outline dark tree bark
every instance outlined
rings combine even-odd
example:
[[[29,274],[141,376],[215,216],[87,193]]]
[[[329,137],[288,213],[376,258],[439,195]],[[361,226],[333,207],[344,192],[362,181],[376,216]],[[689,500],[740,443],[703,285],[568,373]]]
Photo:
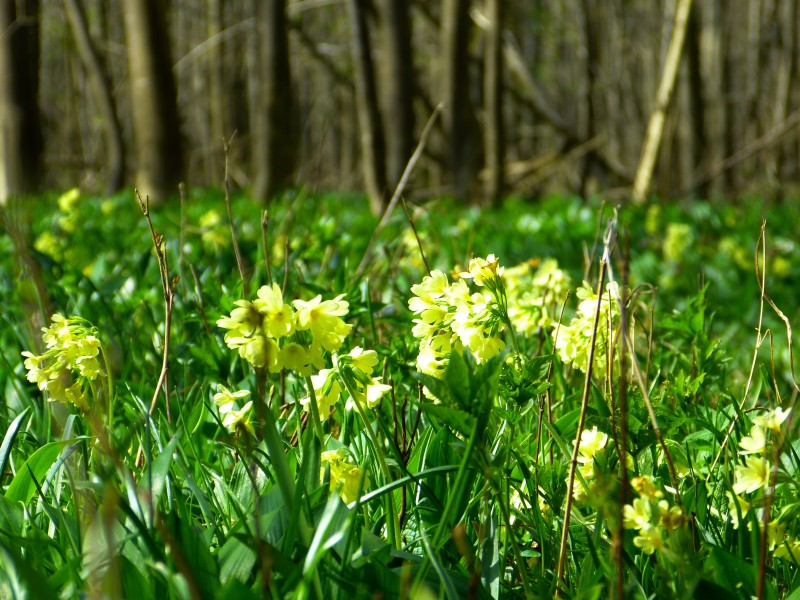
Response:
[[[498,203],[501,199],[504,189],[505,137],[503,122],[503,109],[502,36],[504,16],[504,0],[486,0],[486,16],[489,24],[486,33],[484,64],[484,104],[485,112],[484,143],[487,173],[484,191],[486,203]]]
[[[411,40],[411,27],[408,3],[406,0],[380,0],[383,34],[381,39],[383,59],[382,78],[384,121],[386,136],[386,169],[389,189],[393,189],[397,184],[413,151],[414,141],[413,137],[414,123],[413,101],[414,93],[414,79]]]
[[[39,78],[39,3],[35,0],[26,0],[22,2],[3,0],[0,4],[0,204],[4,204],[10,197],[35,191],[42,178],[41,160],[43,145],[38,103]],[[19,5],[23,9],[16,12]]]
[[[122,135],[116,108],[111,92],[105,68],[90,36],[84,9],[79,0],[64,0],[65,10],[72,29],[79,55],[86,71],[87,77],[100,115],[103,120],[106,137],[107,165],[108,170],[106,191],[110,194],[120,189],[123,185],[125,170],[125,159]]]
[[[254,132],[253,138],[254,180],[252,192],[255,197],[264,202],[270,202],[277,191],[291,184],[296,166],[295,141],[292,136],[293,126],[293,103],[291,73],[289,60],[288,31],[285,0],[256,0],[259,41],[259,69],[261,76],[261,104],[253,118]]]
[[[352,41],[355,71],[356,103],[360,133],[362,157],[362,169],[372,211],[375,215],[382,213],[388,201],[386,177],[386,165],[385,146],[379,108],[365,10],[367,4],[365,0],[348,0],[352,32]]]
[[[469,59],[468,48],[470,19],[469,14],[469,0],[444,0],[442,7],[441,31],[442,97],[444,103],[443,118],[445,133],[445,146],[452,177],[453,192],[456,197],[466,198],[473,179],[475,158],[479,155],[476,146],[475,117],[470,95]]]
[[[695,3],[692,8],[688,25],[686,45],[689,87],[690,91],[689,104],[692,123],[694,154],[692,179],[708,165],[706,160],[708,140],[706,132],[705,105],[705,91],[702,74],[701,21],[700,6]],[[701,183],[694,191],[699,196],[703,198],[708,196],[708,183]]]
[[[136,184],[142,195],[149,195],[154,202],[162,201],[177,194],[178,185],[182,178],[184,165],[178,115],[176,89],[164,20],[163,3],[152,0],[123,0],[130,77],[132,112],[137,161]]]

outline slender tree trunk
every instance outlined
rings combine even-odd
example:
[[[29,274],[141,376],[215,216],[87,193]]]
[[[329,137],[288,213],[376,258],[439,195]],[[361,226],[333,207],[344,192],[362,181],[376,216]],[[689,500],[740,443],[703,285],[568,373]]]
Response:
[[[371,208],[374,214],[381,214],[388,201],[386,170],[385,146],[378,103],[365,10],[366,0],[347,0],[351,20],[353,53],[355,66],[356,102],[360,131],[363,173]]]
[[[592,0],[583,0],[584,13],[583,17],[587,54],[585,61],[586,75],[586,102],[587,114],[586,129],[583,137],[587,140],[593,140],[597,133],[597,95],[599,94],[597,82],[601,58],[600,29],[601,8]],[[583,163],[581,178],[580,191],[581,196],[587,197],[591,191],[595,160],[595,153],[592,151],[587,153]]]
[[[2,0],[0,4],[0,205],[4,205],[9,197],[35,191],[41,178],[41,158],[43,146],[38,104],[39,44],[39,2],[32,0],[21,2]],[[17,13],[17,5],[22,6],[23,10]]]
[[[469,32],[469,0],[444,0],[442,4],[441,37],[441,55],[442,73],[441,78],[446,151],[451,172],[454,196],[466,199],[473,176],[471,163],[475,154],[474,114],[470,99],[468,42]]]
[[[253,144],[254,168],[255,176],[252,190],[255,197],[264,202],[270,202],[277,191],[291,184],[296,165],[295,141],[292,136],[294,119],[291,70],[289,56],[288,26],[286,12],[286,0],[256,0],[259,38],[259,51],[261,79],[262,105],[256,112]]]
[[[689,98],[689,105],[692,123],[694,157],[692,161],[692,170],[689,174],[688,180],[694,180],[698,173],[703,171],[707,164],[707,149],[708,141],[706,131],[705,106],[705,92],[702,74],[701,26],[702,20],[699,4],[693,4],[688,25],[686,48],[688,62]],[[695,191],[702,198],[708,197],[708,183],[700,183]]]
[[[395,188],[413,151],[414,141],[413,135],[414,123],[413,101],[414,91],[414,81],[411,40],[411,26],[408,0],[380,0],[380,5],[382,20],[382,85],[384,101],[384,125],[386,133],[386,170],[389,189]]]
[[[663,133],[664,125],[678,71],[684,43],[692,0],[678,0],[674,23],[661,80],[657,94],[655,108],[652,112],[643,144],[639,163],[634,182],[632,194],[633,201],[637,203],[643,203],[646,199]]]
[[[160,3],[149,0],[123,0],[130,78],[133,122],[137,161],[136,185],[143,195],[148,194],[153,202],[162,201],[177,194],[177,187],[183,176],[183,163],[182,144],[177,107],[177,95],[164,20]]]
[[[502,36],[504,17],[504,0],[486,0],[486,14],[488,25],[486,36],[484,63],[484,97],[485,117],[484,142],[486,165],[486,178],[484,192],[486,202],[497,204],[501,200],[504,190],[505,138],[503,122],[503,83]]]
[[[103,63],[91,39],[84,10],[80,0],[64,0],[65,10],[72,29],[79,55],[86,71],[90,86],[94,95],[96,104],[104,124],[106,136],[107,166],[108,170],[106,191],[110,194],[120,189],[123,185],[125,170],[124,148],[120,124]]]

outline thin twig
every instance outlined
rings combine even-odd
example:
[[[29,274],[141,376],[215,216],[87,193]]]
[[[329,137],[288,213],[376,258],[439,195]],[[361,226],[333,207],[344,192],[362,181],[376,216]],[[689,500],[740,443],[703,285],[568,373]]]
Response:
[[[430,274],[431,271],[423,249],[422,243],[418,234],[415,224],[409,211],[406,203],[405,198],[401,197],[402,204],[407,218],[411,227],[414,236],[416,240],[423,263],[427,272]]]
[[[364,254],[355,272],[354,279],[358,279],[362,276],[371,256],[376,239],[386,226],[393,211],[396,205],[400,199],[415,166],[421,156],[436,119],[443,108],[443,104],[439,103],[435,108],[424,128],[420,136],[419,142],[414,152],[409,160],[390,201],[370,239]]]
[[[610,250],[610,243],[615,225],[614,220],[610,220],[608,227],[603,255],[600,264],[600,271],[597,292],[597,306],[595,312],[589,350],[588,363],[585,378],[578,424],[574,447],[570,463],[563,527],[558,560],[556,597],[561,596],[561,586],[564,575],[574,486],[582,431],[584,426],[591,388],[591,378],[596,346],[598,329],[603,298],[603,293]]]
[[[763,321],[766,277],[759,277],[759,255],[762,259],[761,272],[766,273],[766,223],[762,222],[761,230],[755,252],[755,261],[756,275],[760,285],[760,293],[759,316],[756,331],[756,341],[750,370],[738,411],[732,418],[722,443],[709,470],[706,480],[707,485],[710,481],[711,475],[715,472],[715,468],[728,443],[740,414],[745,404],[752,385],[758,354],[765,338],[761,333]]]
[[[270,253],[268,243],[269,213],[268,209],[264,209],[262,213],[261,227],[262,235],[262,242],[264,254],[264,258],[267,275],[267,284],[272,285],[272,277],[270,261]]]

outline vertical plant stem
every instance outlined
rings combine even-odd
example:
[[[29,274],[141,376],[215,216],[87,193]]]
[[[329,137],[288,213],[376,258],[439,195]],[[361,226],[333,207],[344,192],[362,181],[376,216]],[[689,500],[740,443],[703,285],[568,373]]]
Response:
[[[608,258],[608,248],[607,246],[600,264],[600,272],[597,290],[597,305],[595,313],[587,367],[575,442],[569,469],[565,513],[558,560],[556,597],[560,597],[565,568],[573,494],[581,436],[588,406],[591,387],[591,378],[596,346],[596,341],[603,297],[603,289],[605,282]]]
[[[309,394],[312,425],[315,433],[321,444],[324,442],[324,434],[321,423],[320,413],[312,381],[310,377],[306,377],[305,380],[306,386]]]
[[[358,398],[359,396],[351,386],[346,377],[342,377],[341,379],[354,402],[358,413],[361,418],[364,425],[364,429],[373,447],[384,480],[384,484],[388,484],[391,480],[391,474],[385,459],[382,446],[379,442],[375,433],[372,429],[370,420],[368,418],[365,410]],[[402,545],[401,532],[399,521],[399,516],[396,508],[393,491],[388,494],[390,507],[389,513],[386,518],[389,537],[393,540],[396,549],[400,549]]]

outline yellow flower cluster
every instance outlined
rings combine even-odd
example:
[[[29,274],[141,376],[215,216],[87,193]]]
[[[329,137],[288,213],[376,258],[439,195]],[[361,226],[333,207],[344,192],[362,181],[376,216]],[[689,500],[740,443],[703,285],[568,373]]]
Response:
[[[559,328],[555,342],[555,348],[563,362],[570,363],[576,368],[586,373],[589,363],[589,354],[598,299],[588,282],[584,282],[583,286],[577,289],[577,295],[580,300],[577,313],[568,325],[563,325]],[[619,324],[620,318],[618,285],[613,282],[608,284],[600,302],[600,310],[593,367],[596,373],[605,373],[608,361],[609,342]]]
[[[86,382],[93,381],[105,374],[98,359],[101,349],[100,340],[95,336],[96,330],[88,322],[79,317],[66,318],[57,313],[51,316],[51,326],[42,329],[43,337],[47,350],[41,355],[35,355],[27,351],[21,352],[25,359],[24,364],[28,372],[27,379],[37,384],[40,390],[47,391],[50,400],[73,404],[81,410],[85,411],[89,409],[86,391]]]
[[[572,285],[569,276],[559,268],[556,259],[545,259],[535,271],[528,262],[506,269],[503,275],[508,299],[508,314],[516,332],[526,337],[533,335],[542,329],[552,328],[558,308]]]
[[[773,435],[779,433],[782,424],[788,416],[791,409],[785,410],[776,408],[754,418],[749,435],[742,438],[739,443],[739,454],[744,456],[744,464],[735,465],[733,491],[737,496],[746,493],[752,493],[768,487],[770,475],[770,464],[766,457],[768,450],[768,435]]]
[[[280,287],[273,282],[272,286],[264,286],[259,289],[255,301],[238,300],[230,316],[219,319],[216,325],[227,330],[224,341],[232,349],[236,349],[242,358],[257,368],[267,368],[273,373],[285,368],[293,370],[303,377],[311,375],[313,367],[318,370],[324,368],[323,351],[336,352],[352,329],[352,325],[347,324],[340,318],[347,314],[349,305],[342,294],[331,300],[324,300],[318,296],[309,301],[295,300],[291,305],[284,302]]]
[[[443,272],[437,270],[424,277],[421,283],[412,286],[411,290],[414,295],[409,301],[409,309],[418,317],[414,319],[413,335],[420,340],[417,367],[420,372],[439,378],[444,374],[451,351],[462,352],[464,348],[469,348],[479,362],[487,360],[499,353],[506,345],[500,336],[503,326],[497,311],[500,298],[505,302],[505,292],[502,277],[503,270],[494,254],[485,258],[475,258],[470,261],[467,271],[460,273],[459,279],[451,283]],[[470,278],[478,289],[472,293],[467,282]]]
[[[376,407],[385,393],[391,389],[389,385],[382,383],[382,377],[373,377],[373,370],[378,362],[378,354],[373,350],[365,350],[360,347],[355,347],[348,354],[334,357],[334,368],[322,370],[311,378],[320,418],[323,422],[328,419],[344,388],[349,393],[345,409],[350,410],[356,408],[355,403],[372,408]],[[310,396],[300,399],[305,411],[310,412]]]
[[[240,390],[232,392],[220,384],[217,392],[213,397],[214,401],[218,408],[222,421],[223,426],[230,432],[236,434],[244,431],[254,436],[254,429],[252,423],[252,410],[253,402],[249,401],[241,408],[237,410],[235,407],[238,400],[249,397],[251,391],[245,390]]]
[[[664,494],[655,484],[649,476],[634,477],[631,481],[631,486],[637,493],[639,497],[634,499],[632,504],[628,504],[623,507],[623,524],[626,529],[634,529],[639,532],[634,538],[634,544],[648,555],[664,547],[664,533],[669,532],[680,526],[683,521],[683,514],[678,506],[670,506],[668,501],[663,498]]]
[[[577,501],[581,501],[588,497],[592,485],[595,481],[595,459],[597,455],[603,452],[608,440],[608,435],[599,431],[596,426],[589,430],[582,430],[581,435],[577,461],[579,463],[578,470],[583,478],[583,482],[579,479],[576,480],[573,488],[573,498]]]
[[[330,469],[330,490],[339,492],[344,502],[349,504],[359,498],[362,491],[368,487],[368,476],[364,469],[352,464],[348,461],[346,451],[342,448],[323,452],[320,457],[323,465],[328,465]],[[320,476],[324,478],[324,466]]]

